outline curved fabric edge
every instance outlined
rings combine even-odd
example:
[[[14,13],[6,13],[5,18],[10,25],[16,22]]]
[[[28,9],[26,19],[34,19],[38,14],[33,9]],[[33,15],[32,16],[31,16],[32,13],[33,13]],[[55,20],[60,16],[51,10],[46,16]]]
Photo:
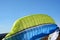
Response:
[[[48,35],[52,33],[56,30],[59,29],[56,24],[43,24],[45,25],[40,25],[36,27],[30,28],[18,33],[17,34],[12,36],[8,38],[5,38],[5,40],[15,40],[13,39],[18,40],[33,40],[41,38]]]

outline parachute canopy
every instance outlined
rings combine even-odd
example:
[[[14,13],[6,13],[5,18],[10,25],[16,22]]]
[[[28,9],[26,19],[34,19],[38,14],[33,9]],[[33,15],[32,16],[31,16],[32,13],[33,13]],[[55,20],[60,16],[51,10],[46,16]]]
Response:
[[[25,34],[23,33],[25,30],[27,30],[26,32],[28,33],[29,32],[32,33],[31,29],[30,31],[28,31],[30,28],[33,28],[32,30],[34,30],[34,32],[36,31],[38,25],[40,29],[39,29],[40,31],[36,33],[35,37],[37,34],[40,34],[40,35],[46,34],[46,35],[51,33],[54,32],[57,29],[57,25],[56,26],[54,20],[49,16],[44,14],[34,14],[35,15],[26,16],[15,21],[15,23],[13,24],[13,26],[10,32],[7,34],[5,38],[9,38],[16,34],[19,33],[19,34],[22,33],[20,36]],[[45,25],[45,26],[41,26],[41,25]],[[45,29],[48,29],[48,30],[45,30]],[[43,33],[43,31],[45,32]],[[34,27],[35,27],[35,30]],[[41,27],[43,27],[41,28]],[[22,32],[22,31],[24,31]],[[51,32],[51,31],[53,31]],[[49,24],[49,25],[48,25]],[[47,25],[48,25],[48,26]],[[51,25],[51,26],[50,26]],[[28,30],[27,29],[28,29]],[[38,30],[37,30],[38,31]],[[34,33],[33,33],[34,34]],[[42,33],[42,34],[41,34]]]

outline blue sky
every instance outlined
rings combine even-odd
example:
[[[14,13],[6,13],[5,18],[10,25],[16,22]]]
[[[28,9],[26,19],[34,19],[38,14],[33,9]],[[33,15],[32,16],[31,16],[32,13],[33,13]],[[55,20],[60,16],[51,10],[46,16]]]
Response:
[[[34,14],[46,14],[52,17],[55,21],[58,26],[60,23],[60,0],[0,0],[0,33],[4,33],[9,32],[12,27],[13,24],[16,19],[17,21],[17,19],[27,15]]]

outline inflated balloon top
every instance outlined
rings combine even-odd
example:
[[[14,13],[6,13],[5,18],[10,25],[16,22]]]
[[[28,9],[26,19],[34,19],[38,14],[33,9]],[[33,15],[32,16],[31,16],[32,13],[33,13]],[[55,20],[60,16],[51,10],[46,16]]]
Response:
[[[14,23],[12,28],[10,32],[5,36],[4,40],[39,40],[44,37],[52,33],[56,30],[58,29],[58,28],[54,21],[50,16],[43,14],[33,14],[35,15],[26,16],[15,21],[15,23]]]

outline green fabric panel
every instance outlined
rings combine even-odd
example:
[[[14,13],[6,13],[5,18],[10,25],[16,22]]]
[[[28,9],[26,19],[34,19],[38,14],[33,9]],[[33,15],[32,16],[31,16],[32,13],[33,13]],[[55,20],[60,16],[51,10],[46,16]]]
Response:
[[[7,37],[11,36],[17,33],[17,32],[21,32],[23,30],[37,25],[46,24],[55,24],[54,20],[49,16],[44,14],[33,14],[35,15],[26,16],[15,21],[15,23],[13,25],[11,31],[5,36]]]

